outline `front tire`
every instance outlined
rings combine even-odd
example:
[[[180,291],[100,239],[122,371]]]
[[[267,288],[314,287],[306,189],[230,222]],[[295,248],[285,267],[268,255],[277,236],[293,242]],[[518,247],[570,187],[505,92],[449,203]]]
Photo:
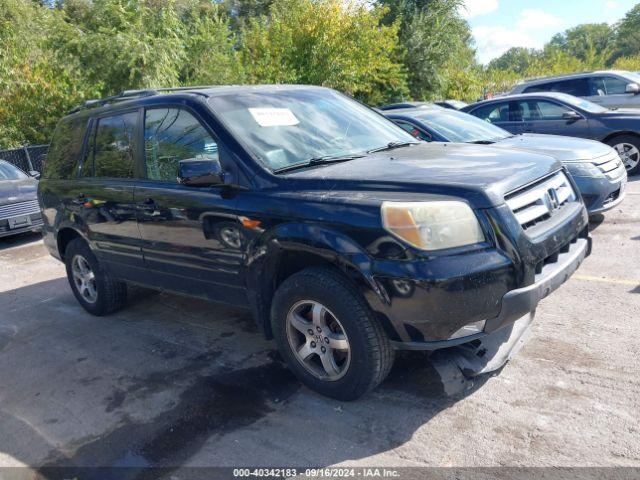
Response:
[[[68,281],[77,300],[86,311],[97,316],[104,316],[121,308],[126,303],[127,289],[126,283],[114,280],[102,267],[86,242],[78,238],[71,241],[67,247],[64,255]]]
[[[619,135],[607,141],[607,144],[614,148],[617,151],[621,158],[629,175],[640,173],[640,137],[632,135]]]
[[[384,380],[392,366],[394,353],[386,333],[354,285],[340,273],[329,268],[314,268],[303,270],[286,279],[275,293],[271,313],[272,328],[279,350],[289,367],[302,382],[310,388],[324,395],[341,400],[354,400],[376,387]]]

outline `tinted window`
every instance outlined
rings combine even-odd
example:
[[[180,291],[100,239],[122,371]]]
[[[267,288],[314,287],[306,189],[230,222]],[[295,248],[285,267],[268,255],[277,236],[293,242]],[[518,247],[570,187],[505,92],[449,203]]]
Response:
[[[394,119],[394,122],[404,130],[411,134],[411,135],[424,141],[430,141],[432,140],[431,136],[417,127],[409,123],[399,120]]]
[[[592,88],[591,95],[598,96],[610,95],[626,93],[626,87],[628,82],[619,78],[611,76],[604,76],[600,77],[596,77],[592,79]]]
[[[64,179],[72,177],[82,149],[87,120],[85,119],[63,119],[58,125],[54,133],[51,145],[47,154],[44,167],[43,177],[54,179]]]
[[[523,101],[514,102],[514,106],[513,117],[519,117],[521,121],[552,120],[558,120],[562,119],[562,115],[571,109],[556,103],[542,100],[527,100]]]
[[[551,85],[550,91],[563,93],[576,96],[588,96],[588,80],[585,78],[579,78],[581,79],[576,79],[560,81],[555,83]]]
[[[589,95],[589,83],[587,78],[580,78],[578,79],[573,79],[557,81],[532,86],[525,89],[523,93],[548,92],[558,92],[578,96],[585,96]]]
[[[470,112],[475,116],[482,119],[492,123],[507,122],[509,121],[509,104],[505,102],[505,103],[492,104],[480,107]]]
[[[92,152],[87,157],[86,164],[83,168],[83,176],[122,178],[133,178],[135,162],[135,140],[136,124],[138,116],[137,111],[123,114],[99,118],[96,126]]]
[[[218,158],[218,145],[196,118],[183,109],[147,109],[145,116],[145,150],[146,172],[149,179],[165,181],[177,181],[178,173],[178,165],[180,161],[189,159],[210,160]]]
[[[5,161],[0,160],[0,181],[9,180],[17,180],[27,178],[29,177],[26,174],[16,167],[9,163]]]

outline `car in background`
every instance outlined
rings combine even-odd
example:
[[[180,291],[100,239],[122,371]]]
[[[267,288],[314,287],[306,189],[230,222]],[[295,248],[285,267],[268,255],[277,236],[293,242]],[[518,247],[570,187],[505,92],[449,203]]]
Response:
[[[563,93],[527,93],[529,94],[512,95],[479,102],[465,107],[463,111],[504,129],[514,134],[527,133],[539,133],[560,135],[598,140],[611,146],[618,152],[629,174],[634,174],[640,172],[640,109],[612,110],[583,99]]]
[[[402,102],[390,104],[385,105],[377,107],[376,110],[383,111],[411,108],[444,108],[435,104],[430,102],[418,102],[410,101],[408,102]]]
[[[4,237],[32,231],[38,231],[42,228],[43,222],[37,199],[38,172],[33,171],[28,174],[7,161],[0,160],[0,237]]]
[[[608,108],[640,108],[640,73],[636,72],[609,70],[542,78],[526,81],[515,86],[509,94],[549,92],[559,92],[581,97]]]
[[[450,99],[448,100],[437,101],[433,103],[436,105],[447,109],[459,110],[463,108],[468,105],[467,103],[459,100],[455,100]]]
[[[388,112],[384,114],[416,138],[427,141],[484,144],[510,148],[524,149],[550,155],[561,161],[573,177],[580,191],[590,216],[613,208],[623,200],[627,177],[626,171],[616,151],[608,146],[596,141],[555,135],[533,134],[514,135],[507,131],[463,112],[443,109],[407,109]]]

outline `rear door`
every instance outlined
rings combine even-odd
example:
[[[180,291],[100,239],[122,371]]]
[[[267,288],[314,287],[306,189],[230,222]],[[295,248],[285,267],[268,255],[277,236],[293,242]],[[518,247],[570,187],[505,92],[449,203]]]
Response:
[[[569,120],[562,117],[566,113],[574,110],[558,102],[542,99],[529,98],[512,102],[512,115],[522,119],[522,126],[521,133],[537,133],[589,138],[590,134],[589,123],[587,119],[583,116],[576,120],[573,119]]]
[[[144,114],[144,141],[145,179],[136,185],[135,194],[145,265],[151,282],[161,287],[232,304],[246,305],[246,295],[240,276],[242,261],[241,221],[235,216],[236,197],[220,187],[204,187],[188,186],[178,183],[178,165],[181,160],[219,158],[224,168],[234,170],[229,164],[232,160],[211,129],[210,130],[192,109],[173,106],[148,107]]]
[[[137,224],[136,207],[134,203],[134,186],[136,178],[140,176],[140,169],[138,152],[139,111],[136,109],[100,116],[94,119],[84,160],[80,166],[79,177],[74,185],[70,200],[75,206],[84,226],[95,253],[114,275],[128,278],[131,270],[142,266],[141,240]]]

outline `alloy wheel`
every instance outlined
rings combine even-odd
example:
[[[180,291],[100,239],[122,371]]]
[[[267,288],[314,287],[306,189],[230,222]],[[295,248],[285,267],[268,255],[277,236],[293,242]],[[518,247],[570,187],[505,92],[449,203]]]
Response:
[[[322,380],[334,381],[343,377],[349,368],[351,357],[350,345],[345,331],[339,320],[332,312],[319,302],[310,300],[303,300],[294,304],[288,312],[286,322],[288,342],[294,355],[298,361],[309,373]]]
[[[634,169],[640,162],[640,150],[635,146],[629,143],[621,143],[614,146],[624,164],[627,171]]]
[[[82,298],[89,303],[94,304],[97,300],[98,294],[97,292],[95,276],[88,261],[81,255],[75,255],[72,260],[72,274],[74,283],[77,290]]]

